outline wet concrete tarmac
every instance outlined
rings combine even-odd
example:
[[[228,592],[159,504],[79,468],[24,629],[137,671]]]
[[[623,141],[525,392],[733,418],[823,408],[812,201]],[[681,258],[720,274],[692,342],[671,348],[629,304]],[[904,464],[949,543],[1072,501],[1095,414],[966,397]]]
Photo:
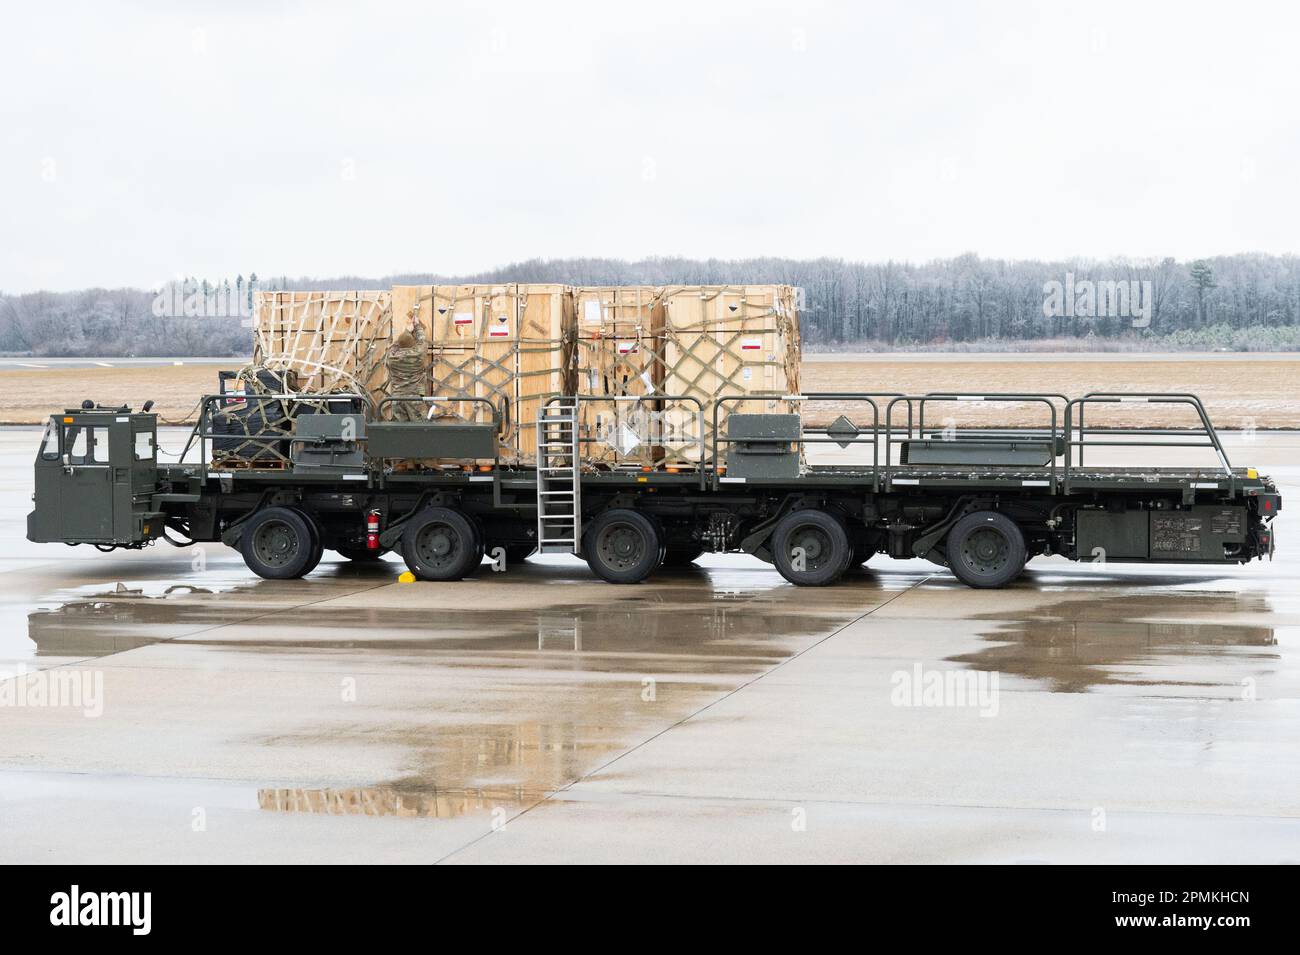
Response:
[[[579,561],[552,557],[454,584],[396,584],[400,562],[361,568],[330,558],[307,581],[258,581],[223,547],[113,554],[22,541],[37,431],[0,431],[0,666],[17,675],[0,686],[0,860],[86,862],[926,861],[1085,862],[1295,861],[1300,858],[1300,572],[1289,551],[1290,510],[1281,515],[1278,560],[1242,568],[1074,565],[1054,558],[1038,562],[1008,591],[972,592],[929,563],[880,560],[831,589],[796,590],[765,565],[746,558],[704,558],[700,567],[629,588],[597,583]],[[1280,479],[1287,500],[1300,501],[1300,435],[1263,435],[1233,456]]]

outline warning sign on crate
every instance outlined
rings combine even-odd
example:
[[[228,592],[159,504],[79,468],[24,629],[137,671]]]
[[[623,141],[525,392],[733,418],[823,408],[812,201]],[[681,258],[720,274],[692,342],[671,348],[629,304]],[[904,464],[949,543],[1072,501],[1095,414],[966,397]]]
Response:
[[[614,431],[613,440],[608,442],[616,447],[624,455],[630,454],[643,443],[642,437],[633,430],[625,425],[621,425]]]
[[[662,423],[658,412],[643,410],[626,411],[619,409],[609,416],[603,414],[598,418],[595,429],[597,440],[611,447],[623,456],[630,456],[639,448],[656,443],[657,435],[662,431]]]

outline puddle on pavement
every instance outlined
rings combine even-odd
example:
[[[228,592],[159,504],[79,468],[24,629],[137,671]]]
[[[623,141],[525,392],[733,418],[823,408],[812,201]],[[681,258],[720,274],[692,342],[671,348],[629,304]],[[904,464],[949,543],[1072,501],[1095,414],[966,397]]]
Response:
[[[516,787],[489,787],[464,789],[404,788],[396,786],[320,788],[278,787],[253,788],[241,783],[226,784],[200,779],[141,777],[0,770],[0,783],[8,800],[34,800],[44,802],[69,798],[84,802],[126,802],[153,807],[159,813],[173,812],[179,820],[191,821],[195,807],[210,811],[224,810],[381,817],[443,819],[479,814],[488,815],[500,810],[517,811],[540,802],[547,794]]]
[[[617,661],[601,664],[599,655],[638,654],[700,657],[700,667],[751,670],[770,665],[791,653],[792,641],[827,630],[864,609],[861,597],[826,607],[799,610],[790,588],[758,587],[713,590],[705,580],[660,585],[642,592],[619,589],[600,604],[549,605],[541,609],[431,610],[399,606],[369,607],[304,606],[290,609],[248,608],[235,599],[240,591],[256,592],[257,584],[207,596],[201,589],[181,585],[161,588],[154,597],[132,588],[105,591],[27,614],[27,629],[37,657],[95,657],[165,641],[254,651],[303,649],[419,652],[432,651],[454,654],[543,652],[591,655],[584,668],[617,668]],[[238,639],[220,633],[220,628],[238,624]],[[489,658],[475,660],[471,665],[494,666]],[[176,594],[200,599],[167,599]],[[502,658],[501,666],[518,665]]]
[[[1180,658],[1226,656],[1244,649],[1251,659],[1278,660],[1277,641],[1273,627],[1213,622],[1239,613],[1266,614],[1272,610],[1267,600],[1258,594],[1175,592],[1152,594],[1095,595],[1089,598],[1067,600],[1037,609],[1033,620],[1005,621],[979,635],[988,645],[974,652],[946,658],[982,671],[994,671],[1044,681],[1053,692],[1083,692],[1106,685],[1218,686],[1222,684],[1182,680],[1168,672],[1163,679],[1153,673],[1156,664],[1175,664]],[[1134,668],[1153,667],[1151,680],[1134,674]],[[1188,619],[1168,621],[1171,617],[1211,619],[1203,621]]]
[[[35,645],[35,657],[97,657],[152,644],[174,637],[179,633],[230,622],[241,616],[217,602],[181,603],[164,599],[169,595],[210,593],[199,588],[181,587],[167,589],[157,598],[144,597],[138,592],[105,592],[88,599],[70,601],[54,608],[31,611],[27,617],[28,638]]]
[[[255,788],[256,804],[262,811],[443,819],[504,809],[513,813],[607,761],[853,618],[910,578],[832,588],[813,601],[775,576],[720,570],[673,574],[645,588],[604,588],[593,601],[554,603],[557,591],[540,592],[553,579],[537,571],[539,608],[449,610],[401,606],[402,590],[384,591],[385,606],[309,605],[275,609],[292,584],[246,582],[218,594],[184,593],[135,584],[77,593],[61,607],[28,614],[28,633],[39,655],[91,657],[165,640],[195,649],[244,654],[239,665],[255,667],[263,655],[269,668],[295,668],[288,656],[305,653],[304,680],[331,673],[341,659],[345,668],[375,664],[358,708],[269,715],[230,743],[285,754],[369,750],[392,770],[363,780],[361,787]],[[656,695],[647,702],[647,678]]]
[[[257,791],[258,809],[275,812],[410,818],[450,818],[480,813],[492,813],[500,809],[517,810],[538,803],[545,797],[545,793],[529,792],[519,788],[403,791],[392,787],[314,789],[296,788],[264,788]]]

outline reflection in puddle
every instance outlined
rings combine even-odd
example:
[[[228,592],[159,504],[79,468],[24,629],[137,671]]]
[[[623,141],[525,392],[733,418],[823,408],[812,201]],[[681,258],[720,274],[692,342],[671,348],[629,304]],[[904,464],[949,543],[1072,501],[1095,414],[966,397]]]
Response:
[[[1149,681],[1133,675],[1132,666],[1180,656],[1209,656],[1233,653],[1234,648],[1263,648],[1277,645],[1273,627],[1189,621],[1187,617],[1219,618],[1246,613],[1270,613],[1268,602],[1258,595],[1180,593],[1173,594],[1133,595],[1066,601],[1042,609],[1034,620],[1009,622],[983,634],[982,639],[993,644],[977,651],[947,658],[980,670],[997,671],[1046,681],[1053,692],[1085,692],[1096,686],[1112,685],[1183,684],[1189,682],[1166,678]],[[1178,622],[1143,622],[1141,617],[1182,617]],[[1265,658],[1276,659],[1275,653],[1265,653]]]
[[[706,587],[663,587],[652,595],[619,596],[598,605],[561,605],[538,609],[449,610],[432,617],[426,609],[400,606],[372,607],[300,607],[261,615],[232,599],[194,600],[102,595],[27,614],[28,633],[38,656],[95,657],[169,640],[216,647],[469,653],[559,651],[584,654],[591,659],[583,665],[601,669],[598,655],[640,653],[700,658],[698,669],[751,670],[787,656],[791,641],[820,631],[857,608],[800,609],[756,591],[714,592]],[[503,657],[501,665],[516,665]]]
[[[519,788],[413,791],[386,788],[320,789],[285,788],[257,790],[257,800],[259,809],[276,812],[426,818],[449,818],[476,813],[488,813],[503,807],[517,808],[534,804],[544,798],[544,794],[530,794]]]
[[[228,728],[238,745],[274,763],[277,755],[357,753],[353,766],[367,765],[364,788],[254,789],[262,811],[441,818],[538,800],[691,713],[805,646],[808,639],[848,622],[881,597],[878,588],[837,588],[812,601],[777,579],[768,588],[724,571],[719,590],[708,573],[677,576],[653,587],[604,589],[590,602],[539,589],[515,590],[504,607],[485,599],[470,609],[430,608],[424,594],[392,587],[362,601],[286,604],[287,587],[252,585],[221,594],[121,597],[82,594],[61,609],[29,614],[28,632],[41,654],[93,656],[164,640],[196,656],[230,654],[210,662],[212,670],[236,662],[266,713]],[[356,679],[357,696],[340,704],[339,679]],[[292,689],[290,708],[278,696],[284,686]]]
[[[152,614],[140,604],[122,601],[94,600],[66,604],[56,609],[34,611],[28,615],[28,637],[36,645],[36,657],[53,656],[86,657],[101,656],[156,643],[166,637],[139,631],[138,627],[160,622],[174,613]]]
[[[576,615],[565,615],[550,613],[539,613],[537,621],[537,647],[538,651],[559,650],[580,652],[583,648],[581,634],[581,619]]]
[[[80,599],[69,600],[51,609],[38,609],[27,614],[28,636],[35,646],[36,657],[97,657],[156,643],[174,636],[174,630],[150,632],[142,628],[181,625],[199,627],[217,625],[231,618],[231,608],[217,602],[190,604],[167,601],[166,597],[219,595],[222,591],[188,584],[171,584],[150,595],[144,587],[131,587],[119,582],[106,592],[100,585],[75,590]]]

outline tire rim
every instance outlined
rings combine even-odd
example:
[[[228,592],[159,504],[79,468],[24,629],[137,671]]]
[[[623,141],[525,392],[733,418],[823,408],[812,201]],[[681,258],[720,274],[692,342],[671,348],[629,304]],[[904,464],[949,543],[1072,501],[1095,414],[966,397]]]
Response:
[[[416,551],[421,561],[434,570],[445,570],[454,566],[461,560],[465,550],[464,541],[454,528],[444,523],[432,523],[419,530],[416,541]]]
[[[630,525],[616,523],[603,528],[598,536],[596,549],[601,562],[611,569],[622,571],[636,566],[643,558],[646,550],[645,541],[640,531]]]
[[[965,562],[972,571],[981,575],[993,575],[1004,569],[1009,561],[1010,551],[1010,542],[1002,532],[992,527],[982,527],[970,533],[962,544],[962,555]]]
[[[792,534],[790,540],[790,559],[793,565],[798,561],[800,552],[802,552],[804,564],[803,571],[816,571],[827,565],[835,548],[829,534],[821,527],[814,525],[805,525],[796,529]]]
[[[284,521],[273,520],[266,522],[255,531],[253,540],[254,552],[259,560],[269,567],[278,568],[286,566],[297,556],[299,548],[298,536],[292,527]]]

